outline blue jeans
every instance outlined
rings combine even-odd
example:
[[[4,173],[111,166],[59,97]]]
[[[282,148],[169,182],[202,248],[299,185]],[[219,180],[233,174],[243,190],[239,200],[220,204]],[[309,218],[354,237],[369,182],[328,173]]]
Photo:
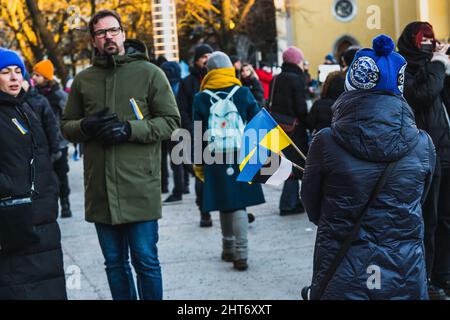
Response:
[[[161,270],[158,258],[157,248],[158,234],[158,221],[152,221],[120,225],[114,226],[102,224],[95,224],[99,241],[105,260],[106,272],[113,300],[137,300],[136,289],[131,270],[129,260],[129,251],[131,254],[131,261],[137,275],[137,286],[140,300],[162,300],[162,281]]]

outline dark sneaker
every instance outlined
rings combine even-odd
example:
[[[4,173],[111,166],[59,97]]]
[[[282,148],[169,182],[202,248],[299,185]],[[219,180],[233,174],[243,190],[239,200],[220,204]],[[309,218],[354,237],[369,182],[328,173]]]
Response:
[[[61,198],[60,202],[61,204],[61,218],[68,218],[72,217],[72,212],[71,212],[69,199],[68,197],[66,198]]]
[[[445,291],[441,288],[431,284],[429,284],[428,287],[428,292],[430,300],[446,300],[446,295]]]
[[[248,213],[248,223],[250,224],[254,222],[255,221],[255,217],[252,213]]]
[[[182,198],[183,197],[172,194],[163,202],[163,205],[171,205],[180,203],[182,200]]]
[[[248,269],[247,259],[240,259],[238,260],[233,261],[233,267],[238,270],[240,271],[244,271]]]
[[[222,252],[222,254],[221,259],[226,262],[233,262],[234,260],[234,254],[232,253],[228,253]]]
[[[212,221],[210,213],[203,213],[201,214],[200,227],[212,227]]]

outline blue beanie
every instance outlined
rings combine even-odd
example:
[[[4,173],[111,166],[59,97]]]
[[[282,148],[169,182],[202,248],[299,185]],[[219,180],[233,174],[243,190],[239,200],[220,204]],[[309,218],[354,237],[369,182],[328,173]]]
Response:
[[[404,85],[404,76],[407,62],[401,55],[394,51],[395,45],[392,39],[385,35],[380,35],[373,40],[373,49],[368,48],[362,49],[357,52],[353,61],[347,73],[345,87],[346,91],[359,90],[382,90],[391,92],[397,95],[403,95]]]
[[[161,69],[163,70],[167,77],[171,85],[176,84],[174,83],[180,82],[181,78],[181,70],[180,66],[177,62],[173,61],[168,61],[161,64]]]
[[[22,60],[16,52],[4,48],[0,48],[0,70],[10,66],[16,66],[20,68],[22,72],[23,77],[25,77],[26,73],[25,65],[24,64]]]

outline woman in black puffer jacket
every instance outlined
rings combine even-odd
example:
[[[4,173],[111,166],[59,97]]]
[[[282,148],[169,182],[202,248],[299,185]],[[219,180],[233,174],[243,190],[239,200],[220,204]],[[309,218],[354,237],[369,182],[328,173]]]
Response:
[[[302,199],[310,220],[318,226],[315,248],[311,297],[317,299],[388,300],[392,299],[409,300],[428,299],[423,238],[423,223],[421,207],[431,180],[435,162],[435,151],[430,137],[415,125],[413,112],[402,96],[405,61],[399,54],[393,52],[394,42],[384,35],[374,39],[374,49],[359,50],[347,74],[346,89],[333,106],[334,112],[331,128],[324,129],[315,135],[308,154],[301,192]],[[390,162],[394,165],[384,184],[364,215],[357,235],[353,237],[350,246],[334,273],[329,272],[333,260],[361,216],[378,180]],[[324,281],[327,274],[332,274],[329,282]]]
[[[11,51],[0,49],[0,125],[2,132],[0,136],[0,200],[29,194],[31,187],[31,170],[30,161],[34,155],[35,181],[35,190],[32,194],[33,203],[30,218],[34,227],[34,237],[36,241],[20,249],[7,251],[0,249],[0,299],[67,299],[66,292],[60,230],[56,221],[58,209],[57,203],[58,195],[58,185],[51,165],[49,147],[45,133],[40,122],[30,106],[24,100],[25,93],[21,88],[25,67],[17,54]],[[0,238],[3,244],[7,243],[11,244],[4,235],[12,230],[7,230]]]
[[[275,120],[290,120],[296,118],[298,123],[294,131],[289,134],[292,140],[305,155],[307,153],[308,145],[308,139],[306,129],[306,118],[307,114],[306,93],[307,87],[305,74],[303,70],[304,54],[299,48],[294,47],[290,47],[283,52],[283,59],[282,72],[278,75],[274,77],[270,85],[270,96],[271,106],[270,111]],[[299,180],[303,174],[298,170],[294,168],[294,175],[288,180],[284,184],[279,206],[280,210],[280,215],[288,215],[292,214],[303,213],[304,209],[299,197]],[[304,160],[291,145],[282,152],[291,161],[302,167],[304,166]]]
[[[445,53],[448,47],[438,45],[435,39],[432,26],[425,22],[414,22],[406,26],[398,42],[399,51],[406,59],[408,63],[405,76],[405,97],[409,104],[414,110],[417,126],[427,132],[432,138],[436,148],[437,156],[437,166],[429,195],[423,207],[423,211],[425,223],[425,242],[428,276],[430,280],[430,293],[443,300],[441,287],[450,297],[450,155],[450,125],[447,111],[450,107],[448,97],[450,88],[445,86],[446,78],[447,82],[450,75],[450,60]]]

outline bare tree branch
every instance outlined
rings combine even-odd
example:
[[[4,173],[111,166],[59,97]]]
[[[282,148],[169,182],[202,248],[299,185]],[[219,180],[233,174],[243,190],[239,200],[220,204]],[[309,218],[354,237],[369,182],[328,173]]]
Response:
[[[45,20],[35,0],[25,0],[32,19],[35,29],[40,36],[42,40],[44,47],[48,50],[48,54],[50,59],[54,64],[56,68],[58,74],[64,85],[67,80],[68,76],[68,72],[66,67],[64,63],[62,54],[54,40],[51,32],[47,29],[46,25]]]

